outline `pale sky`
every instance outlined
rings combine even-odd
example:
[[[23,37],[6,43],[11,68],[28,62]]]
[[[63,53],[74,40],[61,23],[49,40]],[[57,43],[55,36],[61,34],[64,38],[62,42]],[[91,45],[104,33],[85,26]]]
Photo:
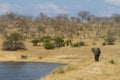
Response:
[[[42,12],[50,16],[52,16],[60,14],[67,14],[71,16],[76,16],[78,13],[79,12],[83,10],[88,11],[92,14],[99,16],[109,16],[113,14],[113,13],[117,13],[120,14],[120,0],[0,0],[0,14],[6,14],[4,13],[9,12],[11,11],[19,14],[28,15],[36,16],[40,14]]]

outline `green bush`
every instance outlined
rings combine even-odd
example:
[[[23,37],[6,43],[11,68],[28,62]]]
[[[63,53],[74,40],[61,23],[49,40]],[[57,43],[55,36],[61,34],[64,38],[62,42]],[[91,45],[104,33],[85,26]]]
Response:
[[[37,39],[35,39],[31,41],[35,47],[36,46],[37,46],[39,42],[39,40]]]
[[[7,41],[12,42],[16,42],[22,40],[22,36],[18,33],[16,32],[11,33],[10,35],[6,37]]]
[[[55,48],[54,45],[54,44],[47,42],[48,43],[44,43],[43,47],[46,49],[50,50]]]
[[[81,41],[79,42],[75,42],[77,43],[72,44],[72,47],[76,47],[85,46],[85,43]]]
[[[109,63],[114,64],[115,64],[114,60],[109,60]]]
[[[71,40],[67,40],[63,43],[67,46],[68,46],[72,44]]]
[[[59,37],[56,37],[52,40],[54,40],[55,47],[60,47],[64,46],[64,40],[63,39]]]
[[[110,36],[105,39],[105,41],[106,41],[108,45],[114,45],[115,39],[114,37]]]
[[[7,40],[3,42],[2,47],[3,50],[13,50],[11,51],[18,50],[25,50],[26,49],[23,42],[21,42],[22,38],[22,36],[18,33],[16,32],[11,33],[9,36],[6,37]]]
[[[51,41],[53,39],[49,36],[44,36],[40,38],[41,43],[42,42],[45,42],[46,43]]]
[[[106,44],[107,43],[103,42],[102,45],[105,46]]]
[[[22,60],[23,59],[27,59],[28,56],[26,55],[21,55]]]
[[[115,40],[116,40],[114,36],[111,32],[108,32],[106,37],[105,40],[108,45],[114,45]]]
[[[79,47],[79,43],[78,42],[73,44],[72,43],[72,47]]]

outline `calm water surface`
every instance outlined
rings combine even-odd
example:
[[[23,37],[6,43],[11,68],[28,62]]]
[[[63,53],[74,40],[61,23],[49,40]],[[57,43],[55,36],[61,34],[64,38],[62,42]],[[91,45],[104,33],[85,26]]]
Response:
[[[56,68],[61,66],[65,66],[62,64],[48,63],[39,63],[25,62],[18,62],[20,63],[12,62],[0,62],[0,80],[38,80],[42,77],[46,75]]]

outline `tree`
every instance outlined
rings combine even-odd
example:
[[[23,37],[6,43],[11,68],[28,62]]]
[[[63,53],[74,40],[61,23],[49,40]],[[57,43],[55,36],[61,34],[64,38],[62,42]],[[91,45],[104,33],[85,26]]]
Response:
[[[40,38],[41,34],[41,33],[45,32],[45,28],[41,25],[37,26],[37,31],[39,35]]]
[[[11,33],[8,37],[7,35],[7,41],[8,41],[12,43],[16,43],[18,41],[22,40],[22,36],[18,33],[16,32]]]
[[[90,15],[91,16],[89,12],[85,11],[80,11],[78,14],[78,15],[80,19],[83,23],[87,23],[90,19]]]
[[[1,49],[6,50],[14,50],[12,51],[16,50],[20,50],[18,49],[23,50],[25,50],[26,49],[22,41],[21,42],[22,38],[21,35],[19,33],[15,32],[12,33],[8,36],[6,37],[6,41],[4,41],[2,46],[3,48]]]
[[[113,22],[117,24],[119,24],[120,20],[120,14],[113,14],[112,17]]]

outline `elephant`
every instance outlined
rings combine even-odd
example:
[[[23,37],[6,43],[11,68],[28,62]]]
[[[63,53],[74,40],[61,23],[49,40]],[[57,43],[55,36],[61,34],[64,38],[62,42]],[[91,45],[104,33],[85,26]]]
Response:
[[[100,48],[91,48],[92,52],[94,53],[94,57],[96,62],[99,62],[99,59],[101,52]]]

